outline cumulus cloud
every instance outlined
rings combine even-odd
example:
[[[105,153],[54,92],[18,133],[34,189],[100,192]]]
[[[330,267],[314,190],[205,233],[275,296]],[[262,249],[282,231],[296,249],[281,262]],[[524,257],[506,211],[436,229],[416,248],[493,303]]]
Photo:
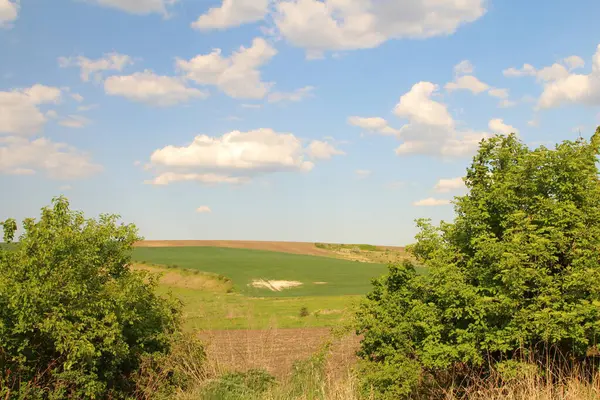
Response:
[[[155,177],[154,179],[146,181],[145,183],[156,185],[167,185],[174,182],[185,181],[193,181],[209,185],[225,183],[230,184],[239,184],[248,182],[250,178],[244,177],[234,177],[225,175],[210,173],[188,173],[164,172]]]
[[[229,57],[223,57],[220,49],[214,49],[211,53],[197,56],[189,60],[177,59],[176,65],[179,70],[184,73],[186,77],[201,85],[214,85],[226,94],[234,98],[250,98],[257,99],[264,98],[271,88],[272,83],[262,82],[259,68],[268,62],[277,52],[264,38],[255,38],[250,48],[241,47]]]
[[[84,97],[78,93],[74,93],[70,95],[74,100],[78,102],[82,102],[84,99]]]
[[[19,9],[20,9],[20,5],[18,0],[13,1],[7,0],[0,0],[0,28],[11,28],[12,24],[18,17]]]
[[[309,145],[307,149],[307,153],[311,158],[316,159],[329,159],[335,155],[345,155],[344,151],[337,149],[329,142],[317,140],[313,140]]]
[[[454,120],[450,115],[445,104],[436,101],[431,98],[434,93],[439,89],[438,86],[430,82],[420,82],[412,86],[411,90],[405,94],[401,96],[399,103],[394,107],[394,112],[397,116],[409,119],[413,123],[435,126],[450,127],[454,126]]]
[[[474,71],[474,67],[469,60],[464,60],[454,66],[454,71],[455,75],[468,75],[473,73]]]
[[[210,207],[206,206],[201,206],[196,209],[197,214],[198,213],[211,213],[211,211]]]
[[[168,6],[173,4],[178,0],[89,0],[99,5],[124,11],[133,14],[144,15],[154,13],[162,14],[164,16],[168,16]]]
[[[377,133],[385,135],[396,135],[398,132],[398,130],[391,127],[385,119],[380,117],[364,117],[352,116],[348,118],[348,123],[355,126],[362,128],[371,133]]]
[[[455,122],[448,110],[446,105],[432,98],[438,90],[438,86],[430,82],[418,82],[408,92],[401,96],[393,112],[399,117],[409,121],[399,129],[392,129],[383,118],[374,117],[368,118],[350,117],[349,122],[354,125],[377,132],[385,129],[389,134],[393,134],[403,142],[395,151],[397,155],[416,154],[438,155],[444,157],[460,157],[472,154],[478,147],[480,140],[488,136],[488,133],[465,130],[458,131],[455,127]]]
[[[149,70],[143,72],[139,72],[126,76],[112,76],[106,79],[104,86],[105,91],[108,95],[125,97],[131,100],[157,106],[171,106],[188,101],[194,98],[206,98],[209,94],[198,89],[188,87],[183,80],[177,77],[161,76],[156,74]]]
[[[193,29],[203,30],[222,29],[262,20],[268,11],[270,0],[223,0],[221,6],[210,8],[206,13],[201,15],[192,25]]]
[[[33,174],[39,172],[44,172],[52,179],[73,179],[86,177],[101,171],[102,167],[92,162],[88,154],[64,143],[56,143],[46,138],[39,138],[32,140],[20,137],[11,136],[0,138],[0,173],[7,174]]]
[[[435,1],[420,0],[408,1],[386,0],[284,0],[276,3],[275,7],[274,20],[280,34],[292,44],[307,50],[308,54],[315,56],[327,51],[360,49],[377,47],[389,39],[414,38],[425,38],[452,34],[462,25],[476,20],[486,13],[483,0],[457,0]]]
[[[502,119],[493,119],[489,121],[488,126],[490,130],[494,133],[499,133],[505,135],[512,133],[518,134],[519,130],[513,126],[505,124]]]
[[[489,85],[482,82],[477,78],[471,75],[456,77],[455,81],[447,83],[444,88],[449,91],[458,90],[468,90],[475,94],[478,94],[485,91],[489,89]]]
[[[440,179],[433,188],[437,192],[444,193],[454,191],[461,190],[465,188],[465,184],[462,177],[455,177],[457,178],[445,179]]]
[[[424,199],[414,202],[413,203],[414,206],[438,206],[451,204],[450,200],[444,199],[438,199],[431,197]]]
[[[179,181],[194,181],[202,183],[222,183],[235,184],[248,182],[255,176],[267,173],[287,171],[294,172],[306,172],[312,170],[314,163],[307,160],[307,156],[314,160],[330,158],[343,152],[326,142],[314,140],[305,148],[301,140],[291,133],[279,133],[269,128],[262,128],[245,132],[233,131],[217,137],[198,134],[190,144],[183,146],[170,145],[154,151],[150,158],[150,165],[156,176],[149,184],[164,185]]]
[[[543,91],[537,103],[537,108],[553,108],[565,104],[581,104],[595,106],[600,105],[600,45],[598,45],[595,53],[592,58],[592,71],[588,74],[574,73],[573,70],[584,67],[586,62],[579,56],[569,56],[549,66],[538,69],[529,64],[525,64],[521,69],[511,68],[504,70],[504,74],[511,77],[526,76],[534,76],[543,87]]]
[[[75,67],[79,67],[81,80],[85,82],[90,81],[90,76],[93,76],[96,81],[100,81],[104,71],[122,71],[127,66],[133,64],[133,59],[129,56],[113,52],[104,54],[103,57],[96,59],[90,59],[84,56],[70,57],[59,57],[58,61],[60,68]]]
[[[410,91],[403,95],[393,111],[397,116],[408,119],[409,123],[399,129],[398,136],[403,142],[396,150],[396,155],[415,154],[421,154],[440,155],[444,157],[460,157],[470,154],[476,150],[481,139],[488,136],[484,133],[469,131],[458,131],[455,127],[455,121],[449,113],[445,104],[432,99],[433,94],[438,90],[438,86],[430,82],[420,82],[412,86]]]
[[[33,135],[41,130],[47,120],[45,115],[40,109],[41,104],[56,103],[60,100],[61,92],[59,88],[37,84],[28,88],[18,89],[4,92],[0,90],[0,134]]]
[[[291,92],[274,92],[270,94],[267,99],[269,103],[286,102],[284,101],[294,102],[298,102],[303,100],[308,97],[310,97],[315,87],[308,86],[301,88],[297,89]]]

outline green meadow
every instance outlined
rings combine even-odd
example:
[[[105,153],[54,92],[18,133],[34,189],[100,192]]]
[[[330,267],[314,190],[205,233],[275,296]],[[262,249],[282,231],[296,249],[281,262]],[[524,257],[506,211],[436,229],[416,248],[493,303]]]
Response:
[[[133,258],[136,262],[194,270],[222,275],[232,280],[236,292],[252,297],[291,297],[361,295],[367,293],[371,287],[371,280],[386,273],[386,266],[382,264],[375,264],[324,257],[273,252],[269,251],[214,247],[139,247],[134,249]],[[252,282],[259,279],[302,282],[300,286],[275,291],[265,288],[254,288]]]

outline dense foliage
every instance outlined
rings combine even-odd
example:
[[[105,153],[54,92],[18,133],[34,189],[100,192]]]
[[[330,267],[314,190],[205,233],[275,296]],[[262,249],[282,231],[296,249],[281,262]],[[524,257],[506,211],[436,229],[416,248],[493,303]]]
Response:
[[[134,391],[135,380],[142,357],[154,356],[168,352],[171,336],[178,324],[178,303],[155,296],[155,279],[129,269],[131,245],[139,239],[135,226],[118,224],[118,216],[102,215],[98,220],[87,219],[79,212],[71,211],[66,198],[56,198],[51,207],[43,208],[40,220],[26,219],[23,223],[23,232],[16,245],[0,250],[0,398],[124,398]],[[13,219],[3,222],[5,242],[13,241],[17,226]]]
[[[525,358],[543,363],[548,354],[566,361],[585,356],[587,351],[596,344],[600,327],[600,190],[596,161],[600,146],[600,127],[589,144],[586,140],[566,141],[552,149],[541,147],[531,150],[513,135],[493,137],[482,142],[464,179],[469,193],[455,200],[455,221],[434,226],[427,220],[417,221],[421,230],[410,250],[418,262],[429,268],[429,274],[418,277],[411,262],[390,267],[387,275],[374,282],[374,287],[358,313],[358,331],[364,335],[360,355],[365,361],[364,383],[384,399],[412,397],[432,386],[459,385],[468,372],[476,370],[485,375],[490,369],[510,365]]]

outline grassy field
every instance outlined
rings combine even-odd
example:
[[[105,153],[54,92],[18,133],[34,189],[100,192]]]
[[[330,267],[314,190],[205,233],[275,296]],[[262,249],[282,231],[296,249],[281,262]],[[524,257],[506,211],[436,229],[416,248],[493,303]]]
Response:
[[[382,264],[366,263],[323,257],[256,250],[208,247],[136,247],[132,258],[137,262],[163,265],[218,274],[231,279],[237,292],[253,297],[289,297],[363,295],[371,289],[371,279],[380,276],[386,272],[386,266]],[[276,291],[252,286],[252,281],[261,280],[297,281],[303,285]]]

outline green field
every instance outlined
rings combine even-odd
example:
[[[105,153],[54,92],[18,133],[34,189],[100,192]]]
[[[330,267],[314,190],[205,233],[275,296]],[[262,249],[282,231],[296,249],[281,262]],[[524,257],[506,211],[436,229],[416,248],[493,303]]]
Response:
[[[371,289],[371,279],[383,275],[387,269],[384,264],[370,264],[332,258],[254,250],[214,247],[139,247],[134,250],[133,259],[138,262],[178,267],[223,275],[231,279],[237,292],[250,296],[259,297],[341,296],[346,295],[363,295]],[[276,291],[249,286],[254,279],[297,281],[302,282],[302,286]],[[318,285],[314,282],[325,282]]]

